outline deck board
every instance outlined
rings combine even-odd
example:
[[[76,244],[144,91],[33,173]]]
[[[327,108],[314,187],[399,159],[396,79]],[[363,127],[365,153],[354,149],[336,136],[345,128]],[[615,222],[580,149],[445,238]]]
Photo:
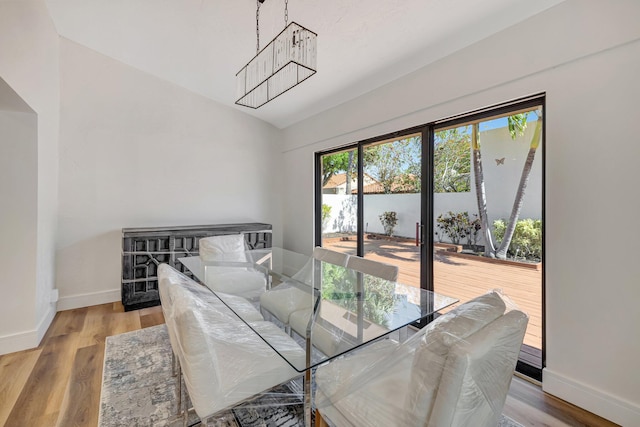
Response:
[[[518,307],[529,315],[529,323],[523,344],[538,349],[542,349],[542,270],[514,265],[486,262],[480,258],[476,259],[463,258],[437,251],[434,262],[434,290],[439,293],[456,298],[463,302],[471,299],[492,289],[500,289],[513,300]],[[374,240],[366,239],[365,244],[365,257],[398,266],[400,270],[398,281],[408,285],[419,287],[419,270],[420,248],[411,240],[396,239],[392,240]],[[323,239],[323,246],[337,251],[355,254],[356,242],[352,236],[350,239],[336,238]]]

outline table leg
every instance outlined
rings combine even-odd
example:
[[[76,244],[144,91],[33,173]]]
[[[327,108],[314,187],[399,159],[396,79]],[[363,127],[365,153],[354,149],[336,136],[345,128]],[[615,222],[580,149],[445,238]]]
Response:
[[[303,401],[304,419],[305,427],[312,427],[315,425],[312,421],[312,408],[311,389],[312,391],[311,369],[306,369],[304,376],[303,383],[304,403]]]
[[[312,352],[312,330],[315,323],[320,303],[321,297],[318,293],[316,297],[312,312],[306,328],[305,340],[306,360],[306,366],[307,368],[304,373],[303,387],[304,399],[304,417],[305,427],[313,427],[312,416],[312,370],[311,366]]]

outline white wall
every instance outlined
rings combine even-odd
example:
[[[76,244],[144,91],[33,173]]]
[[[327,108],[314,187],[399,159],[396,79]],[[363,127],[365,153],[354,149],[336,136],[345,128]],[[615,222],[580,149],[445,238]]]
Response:
[[[37,247],[37,174],[33,172],[37,167],[37,121],[35,113],[0,111],[0,235],[3,236],[0,242],[0,293],[3,297],[3,308],[0,312],[0,337],[4,337],[3,348],[5,353],[33,345],[29,334],[16,336],[16,332],[22,332],[34,329],[36,266],[35,256]],[[33,173],[24,174],[25,169]]]
[[[37,162],[31,162],[22,169],[21,174],[25,180],[37,179],[37,193],[33,187],[30,196],[37,201],[37,212],[33,213],[37,230],[31,230],[30,235],[37,236],[36,248],[29,247],[22,258],[34,269],[28,279],[12,286],[21,286],[30,289],[24,297],[29,299],[24,304],[33,308],[19,312],[6,327],[7,335],[0,334],[0,354],[37,346],[52,320],[55,313],[55,304],[49,303],[54,281],[54,269],[57,197],[59,98],[59,39],[43,0],[23,0],[19,1],[0,1],[0,76],[37,115]],[[15,295],[3,292],[0,296],[5,300]],[[4,311],[6,303],[1,303],[0,312]]]
[[[494,219],[508,219],[510,215],[525,161],[528,154],[535,127],[535,122],[530,122],[523,136],[512,140],[507,127],[495,129],[481,133],[481,151],[489,220],[491,225]],[[529,218],[540,219],[542,207],[542,159],[544,155],[542,145],[536,151],[536,153],[525,192],[520,218]],[[471,181],[471,187],[472,191],[468,193],[473,200],[472,206],[463,210],[468,210],[470,214],[478,212],[475,194],[475,179],[472,172]],[[505,157],[503,163],[498,165],[495,160]],[[436,209],[438,204],[436,198]]]
[[[59,233],[57,259],[57,285],[60,290],[59,310],[120,299],[121,253],[121,228],[128,227],[253,222],[271,223],[274,228],[274,244],[281,244],[280,153],[272,148],[278,141],[279,131],[266,123],[166,82],[62,38],[61,43],[61,76],[62,82]]]
[[[569,0],[556,7],[377,90],[286,129],[283,146],[286,187],[283,242],[286,248],[305,251],[313,245],[313,152],[322,150],[539,92],[547,93],[546,164],[546,366],[543,386],[546,391],[625,426],[640,425],[640,375],[635,367],[640,354],[637,328],[640,323],[640,288],[635,265],[640,255],[633,228],[639,206],[637,180],[632,178],[640,153],[636,125],[640,112],[640,87],[636,78],[640,73],[640,2],[632,1]]]

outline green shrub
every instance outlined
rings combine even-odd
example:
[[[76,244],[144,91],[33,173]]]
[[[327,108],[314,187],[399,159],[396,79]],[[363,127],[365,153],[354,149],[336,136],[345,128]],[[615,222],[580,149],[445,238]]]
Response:
[[[523,258],[536,261],[541,260],[542,250],[542,221],[529,218],[519,220],[516,224],[515,230],[509,247],[507,252],[510,257],[517,258]],[[494,234],[497,244],[501,242],[504,236],[506,228],[506,221],[501,219],[494,221],[493,225],[494,229]]]
[[[475,218],[472,220],[467,211],[455,213],[450,210],[446,215],[440,214],[436,220],[437,222],[437,228],[441,230],[444,234],[448,236],[450,240],[453,244],[460,244],[461,239],[466,239],[468,245],[475,246],[477,242],[479,232],[481,228],[480,220],[477,218],[477,214],[472,214]],[[436,235],[440,234],[437,231]]]
[[[331,206],[330,206],[326,204],[322,204],[321,211],[321,219],[323,226],[330,217],[331,211]]]

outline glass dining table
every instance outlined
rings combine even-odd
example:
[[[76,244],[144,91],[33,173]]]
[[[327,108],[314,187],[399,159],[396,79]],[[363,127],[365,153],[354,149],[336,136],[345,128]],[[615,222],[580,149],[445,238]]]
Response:
[[[456,299],[412,286],[386,280],[345,267],[325,262],[309,256],[277,247],[249,250],[243,253],[231,253],[208,256],[206,261],[197,256],[178,259],[191,273],[215,294],[268,345],[295,370],[303,375],[303,401],[306,426],[312,426],[312,370],[319,365],[395,333],[401,338],[410,324],[428,323],[435,313],[457,302]],[[297,328],[281,323],[298,341],[305,352],[306,358],[291,357],[291,352],[279,350],[280,341],[270,339],[252,326],[252,319],[245,319],[243,311],[235,311],[227,293],[216,291],[216,281],[225,277],[224,273],[239,269],[252,271],[264,275],[265,281],[264,295],[252,298],[251,302],[269,317],[270,309],[260,305],[271,293],[281,305],[291,308],[302,322]]]

